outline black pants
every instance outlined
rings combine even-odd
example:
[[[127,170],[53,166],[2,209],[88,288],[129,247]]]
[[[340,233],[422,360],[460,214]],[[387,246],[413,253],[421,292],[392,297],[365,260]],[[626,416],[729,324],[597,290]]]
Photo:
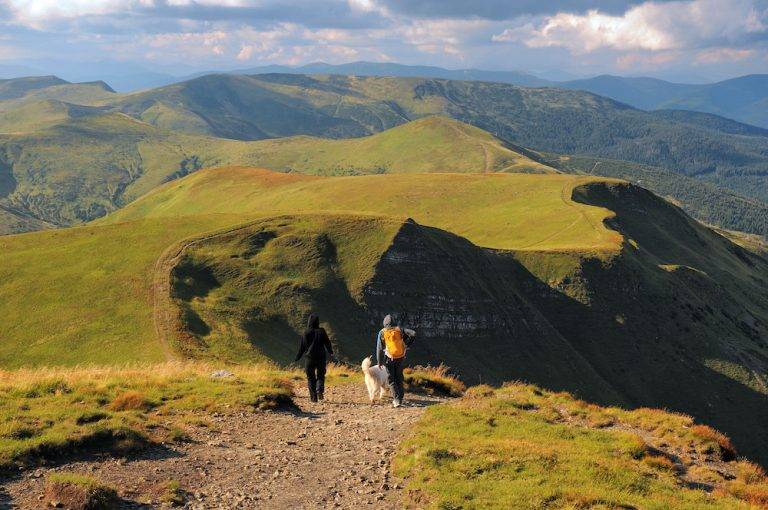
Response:
[[[393,399],[400,402],[404,399],[404,385],[403,366],[404,358],[394,360],[387,357],[386,362],[386,367],[388,371],[388,382]]]
[[[317,400],[318,393],[324,393],[324,387],[326,371],[326,361],[325,357],[321,358],[311,358],[309,357],[306,359],[305,370],[310,397],[313,401]]]

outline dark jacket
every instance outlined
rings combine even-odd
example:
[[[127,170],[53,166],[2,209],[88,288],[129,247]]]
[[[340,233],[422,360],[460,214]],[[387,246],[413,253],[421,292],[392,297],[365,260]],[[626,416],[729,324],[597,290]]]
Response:
[[[333,349],[329,338],[325,330],[319,326],[319,317],[313,314],[309,318],[307,328],[299,344],[299,351],[294,360],[297,361],[306,354],[308,358],[315,360],[325,359],[326,355],[326,350],[329,355],[333,356]]]

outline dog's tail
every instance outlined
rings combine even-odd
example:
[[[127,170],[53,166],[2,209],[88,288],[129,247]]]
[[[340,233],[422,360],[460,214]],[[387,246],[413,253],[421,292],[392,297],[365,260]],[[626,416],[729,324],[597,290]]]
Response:
[[[368,373],[371,367],[372,363],[372,357],[370,356],[366,358],[362,362],[361,366],[362,370],[364,373]]]

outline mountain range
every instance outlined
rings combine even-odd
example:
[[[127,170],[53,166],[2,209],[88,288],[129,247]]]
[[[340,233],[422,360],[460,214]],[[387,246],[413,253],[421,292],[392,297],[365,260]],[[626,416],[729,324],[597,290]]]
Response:
[[[603,168],[607,174],[640,182],[676,200],[697,217],[727,228],[765,235],[768,131],[709,114],[681,111],[645,112],[606,98],[579,91],[543,88],[525,88],[505,84],[418,78],[390,78],[273,74],[265,75],[210,75],[134,94],[118,94],[102,81],[74,84],[52,77],[0,81],[0,166],[0,205],[4,205],[4,233],[52,225],[68,225],[91,220],[127,203],[161,183],[210,165],[233,164],[260,165],[283,171],[342,173],[400,172],[418,169],[500,170],[517,160],[566,172],[591,173]],[[320,140],[370,136],[434,115],[454,119],[457,123],[426,123],[411,133],[336,143]],[[483,147],[486,155],[477,160],[470,147]],[[315,139],[277,140],[307,134]],[[418,143],[397,145],[409,136]],[[303,150],[313,157],[297,157]],[[454,140],[450,133],[463,134]]]
[[[676,109],[699,111],[718,115],[761,127],[768,128],[768,75],[747,75],[713,83],[697,84],[676,83],[655,78],[602,75],[588,78],[562,81],[549,80],[521,71],[492,71],[473,69],[451,70],[433,66],[413,66],[391,63],[355,62],[338,65],[315,63],[295,67],[275,65],[233,70],[230,74],[333,74],[338,75],[420,77],[506,83],[527,87],[546,87],[582,90],[613,99],[643,110]],[[197,73],[186,78],[197,77],[208,73]]]

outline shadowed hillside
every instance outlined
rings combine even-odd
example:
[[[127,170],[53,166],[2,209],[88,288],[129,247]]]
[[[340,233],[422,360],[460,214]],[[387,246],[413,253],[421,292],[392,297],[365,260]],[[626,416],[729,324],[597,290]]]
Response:
[[[464,380],[496,382],[517,378],[554,388],[572,390],[593,401],[638,406],[662,406],[693,415],[731,434],[742,452],[764,460],[768,438],[760,426],[768,420],[766,408],[768,365],[768,298],[764,277],[768,262],[687,218],[681,211],[641,189],[623,184],[593,183],[575,189],[577,199],[608,208],[617,214],[609,223],[625,236],[625,246],[618,254],[596,258],[576,252],[499,252],[480,248],[453,234],[411,222],[404,222],[373,266],[358,266],[350,277],[344,244],[357,237],[349,232],[351,219],[324,218],[319,226],[310,226],[315,220],[286,217],[263,221],[198,244],[186,251],[174,273],[176,303],[181,307],[178,330],[187,332],[175,341],[193,355],[242,358],[266,356],[288,363],[294,343],[283,340],[302,329],[301,319],[311,310],[320,312],[343,353],[355,360],[372,352],[372,333],[386,312],[420,331],[420,341],[408,357],[412,363],[448,363]],[[376,251],[360,257],[372,264]]]

